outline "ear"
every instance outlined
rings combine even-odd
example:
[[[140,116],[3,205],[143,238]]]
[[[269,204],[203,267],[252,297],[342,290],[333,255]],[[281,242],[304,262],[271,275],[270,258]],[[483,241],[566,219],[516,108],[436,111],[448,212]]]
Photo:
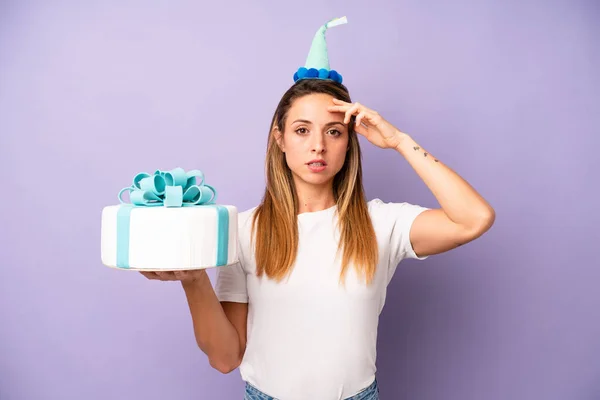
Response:
[[[277,144],[283,153],[284,152],[285,152],[283,140],[283,135],[281,131],[275,126],[273,129],[273,134],[275,138]]]

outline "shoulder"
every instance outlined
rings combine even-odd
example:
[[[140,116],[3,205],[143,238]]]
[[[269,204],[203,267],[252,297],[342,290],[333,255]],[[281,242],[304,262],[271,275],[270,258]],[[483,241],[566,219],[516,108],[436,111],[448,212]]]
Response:
[[[241,223],[246,223],[247,221],[251,221],[254,214],[258,206],[254,206],[254,207],[241,211],[238,210],[238,222]]]
[[[407,202],[386,202],[378,198],[368,201],[368,207],[369,213],[374,223],[379,223],[377,222],[394,224],[400,221],[410,222],[423,211],[428,210],[428,208],[420,205]]]
[[[250,235],[251,231],[253,217],[256,210],[257,206],[241,211],[238,211],[238,230],[240,237],[246,237]]]
[[[386,202],[378,198],[374,198],[368,202],[368,208],[370,213],[375,214],[384,214],[392,212],[409,212],[412,210],[422,209],[426,209],[428,208],[420,205],[407,202]]]

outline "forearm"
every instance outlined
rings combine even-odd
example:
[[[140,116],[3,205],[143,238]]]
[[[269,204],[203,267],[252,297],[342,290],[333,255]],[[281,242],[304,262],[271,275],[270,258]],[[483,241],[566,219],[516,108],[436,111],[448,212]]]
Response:
[[[494,209],[477,192],[473,187],[460,176],[420,146],[409,135],[401,134],[402,138],[396,149],[407,161],[431,191],[448,217],[455,223],[470,229],[481,229],[483,225],[490,225],[494,218]]]
[[[227,317],[217,297],[207,274],[203,273],[201,277],[192,282],[183,282],[182,284],[191,313],[196,341],[201,350],[207,355],[212,366],[220,370],[227,370],[237,365],[241,356],[240,341],[238,333],[234,326]]]

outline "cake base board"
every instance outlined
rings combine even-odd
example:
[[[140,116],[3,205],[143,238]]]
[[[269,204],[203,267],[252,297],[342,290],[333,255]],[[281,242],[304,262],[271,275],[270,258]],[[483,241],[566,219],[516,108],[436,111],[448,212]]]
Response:
[[[238,263],[235,263],[217,266],[209,266],[189,267],[183,268],[185,269],[179,268],[175,268],[171,269],[167,268],[156,269],[136,268],[131,267],[125,268],[115,266],[105,265],[106,267],[117,270],[129,271],[156,272],[184,271],[198,270],[205,269],[219,268],[224,267],[235,265]]]

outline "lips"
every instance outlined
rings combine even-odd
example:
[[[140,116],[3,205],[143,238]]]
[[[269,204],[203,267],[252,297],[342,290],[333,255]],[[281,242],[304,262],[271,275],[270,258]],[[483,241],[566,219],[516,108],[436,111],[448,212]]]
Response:
[[[327,163],[322,159],[315,159],[306,163],[307,165],[312,166],[327,166]]]
[[[307,163],[306,164],[309,170],[313,173],[320,173],[326,170],[327,163],[322,159],[316,159],[312,160]]]

